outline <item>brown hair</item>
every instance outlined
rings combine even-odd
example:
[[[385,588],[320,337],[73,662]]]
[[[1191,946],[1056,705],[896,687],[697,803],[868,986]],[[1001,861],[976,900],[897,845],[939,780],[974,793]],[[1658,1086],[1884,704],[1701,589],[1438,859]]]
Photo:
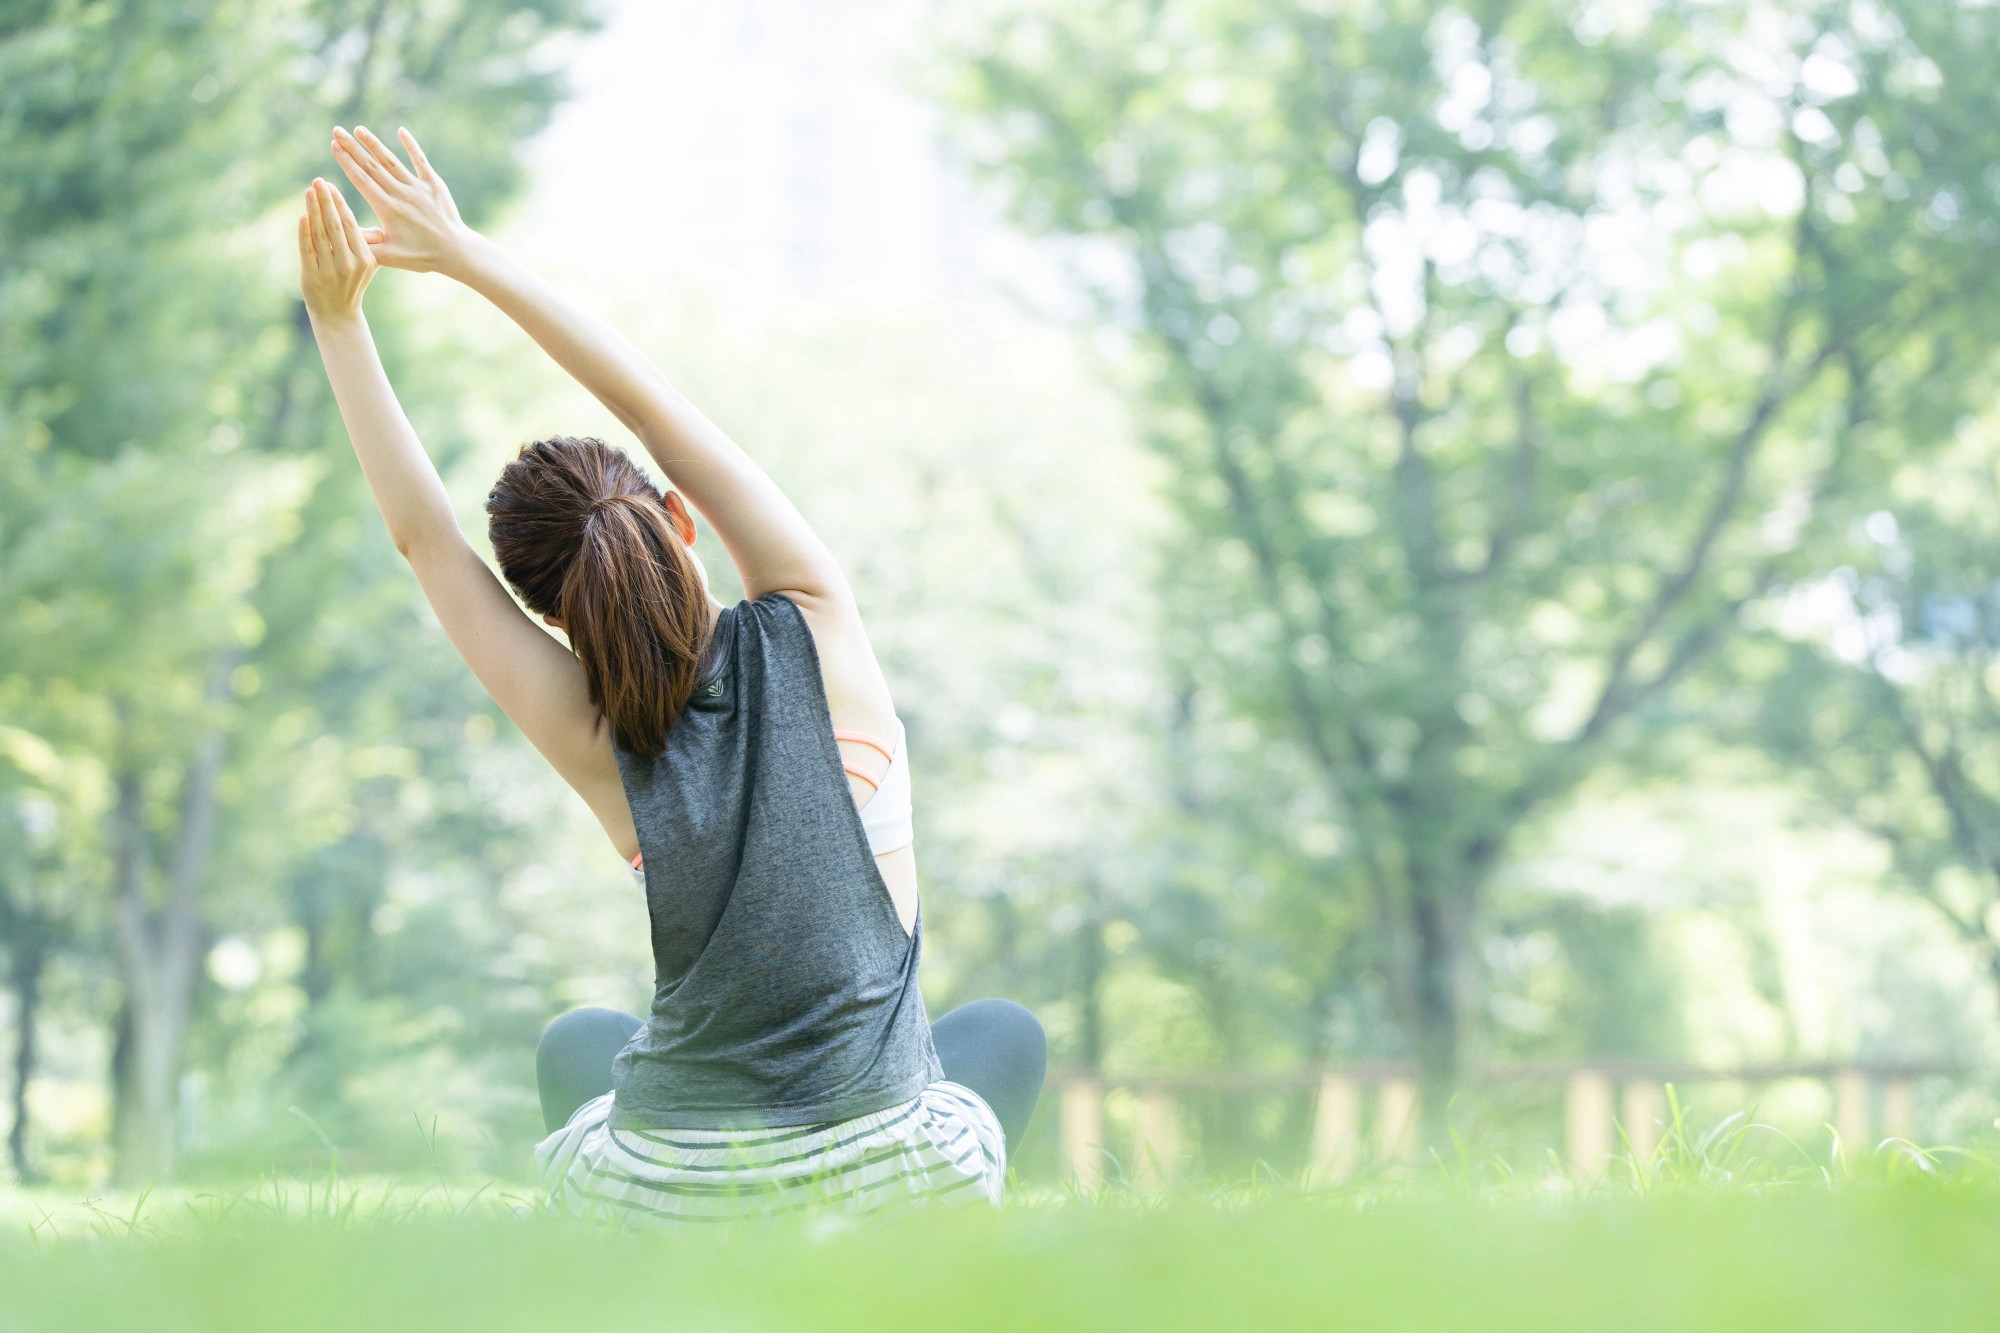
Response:
[[[528,444],[503,469],[486,502],[490,540],[503,574],[533,612],[561,619],[587,679],[589,693],[620,748],[646,757],[663,754],[666,735],[693,694],[710,631],[706,592],[694,559],[677,532],[660,491],[626,455],[593,438],[555,437]]]

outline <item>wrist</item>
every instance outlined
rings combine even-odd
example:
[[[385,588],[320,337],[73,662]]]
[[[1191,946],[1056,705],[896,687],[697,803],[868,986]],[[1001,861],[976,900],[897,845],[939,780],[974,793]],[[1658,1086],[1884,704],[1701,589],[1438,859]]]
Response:
[[[476,285],[475,279],[492,264],[493,259],[501,253],[496,245],[485,236],[468,227],[462,227],[459,235],[437,270],[445,275],[468,286]]]
[[[365,326],[365,317],[359,304],[347,309],[323,309],[307,301],[306,308],[316,338],[322,339],[354,331]]]

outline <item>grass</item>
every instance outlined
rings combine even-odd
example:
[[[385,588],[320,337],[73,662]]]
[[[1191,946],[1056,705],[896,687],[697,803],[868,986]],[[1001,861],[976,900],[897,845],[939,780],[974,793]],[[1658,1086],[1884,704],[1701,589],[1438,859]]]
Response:
[[[1400,1329],[1854,1330],[1991,1328],[2000,1300],[2000,1192],[1903,1188],[1812,1195],[1799,1192],[1608,1198],[1547,1205],[1399,1198],[1359,1211],[1290,1198],[1230,1210],[1188,1205],[1141,1209],[1075,1206],[907,1215],[888,1224],[830,1232],[809,1227],[749,1227],[729,1234],[630,1235],[486,1213],[414,1216],[391,1222],[258,1221],[242,1214],[185,1234],[31,1242],[19,1234],[0,1250],[0,1327],[12,1332],[146,1329],[148,1333],[351,1330],[827,1330],[940,1327],[956,1330]]]
[[[1848,1169],[1839,1154],[1778,1140],[1743,1116],[1695,1136],[1677,1120],[1649,1163],[1618,1162],[1597,1182],[1465,1156],[1319,1193],[1258,1182],[1151,1199],[1116,1185],[1091,1198],[1028,1194],[1010,1208],[912,1212],[866,1224],[826,1217],[713,1231],[628,1234],[551,1219],[505,1188],[458,1189],[437,1181],[268,1180],[230,1194],[181,1191],[82,1203],[0,1191],[0,1333],[329,1331],[734,1330],[1167,1330],[1782,1330],[1987,1329],[2000,1305],[2000,1169],[1982,1153],[1926,1153],[1893,1141]]]

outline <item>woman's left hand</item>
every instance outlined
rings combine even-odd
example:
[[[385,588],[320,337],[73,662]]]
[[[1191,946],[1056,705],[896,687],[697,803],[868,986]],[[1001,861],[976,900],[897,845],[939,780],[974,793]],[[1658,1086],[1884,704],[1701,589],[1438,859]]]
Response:
[[[360,317],[363,293],[379,266],[343,196],[324,179],[316,179],[306,193],[306,214],[299,219],[298,234],[301,265],[301,294],[316,325],[351,322]]]
[[[418,272],[452,272],[477,236],[462,221],[448,187],[428,161],[416,139],[406,130],[397,131],[412,163],[406,167],[391,149],[363,126],[351,134],[338,127],[333,132],[333,152],[342,169],[375,212],[382,225],[363,232],[377,259],[384,266]]]

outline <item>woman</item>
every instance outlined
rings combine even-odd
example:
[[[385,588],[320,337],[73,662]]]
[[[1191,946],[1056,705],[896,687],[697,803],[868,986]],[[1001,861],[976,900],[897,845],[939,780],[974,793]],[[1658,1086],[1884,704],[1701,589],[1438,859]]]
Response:
[[[637,349],[467,228],[414,138],[400,131],[410,166],[367,130],[334,131],[333,153],[382,225],[364,231],[333,186],[316,179],[298,227],[304,301],[340,408],[374,499],[449,637],[492,697],[586,803],[646,889],[657,987],[648,1018],[584,1009],[551,1024],[536,1055],[547,1131],[536,1158],[556,1207],[625,1221],[726,1219],[821,1204],[862,1211],[910,1197],[1000,1198],[1006,1164],[1038,1099],[1047,1052],[1039,1023],[1009,1001],[976,1001],[929,1025],[916,983],[921,937],[903,732],[847,582],[826,548],[765,472],[677,392]],[[640,439],[675,487],[662,494],[626,456],[596,441],[555,437],[525,446],[488,498],[491,541],[502,572],[530,610],[569,637],[567,650],[520,609],[458,530],[442,484],[395,399],[362,315],[362,296],[378,265],[447,274],[491,300]],[[749,597],[728,609],[709,596],[689,505],[716,528]]]

